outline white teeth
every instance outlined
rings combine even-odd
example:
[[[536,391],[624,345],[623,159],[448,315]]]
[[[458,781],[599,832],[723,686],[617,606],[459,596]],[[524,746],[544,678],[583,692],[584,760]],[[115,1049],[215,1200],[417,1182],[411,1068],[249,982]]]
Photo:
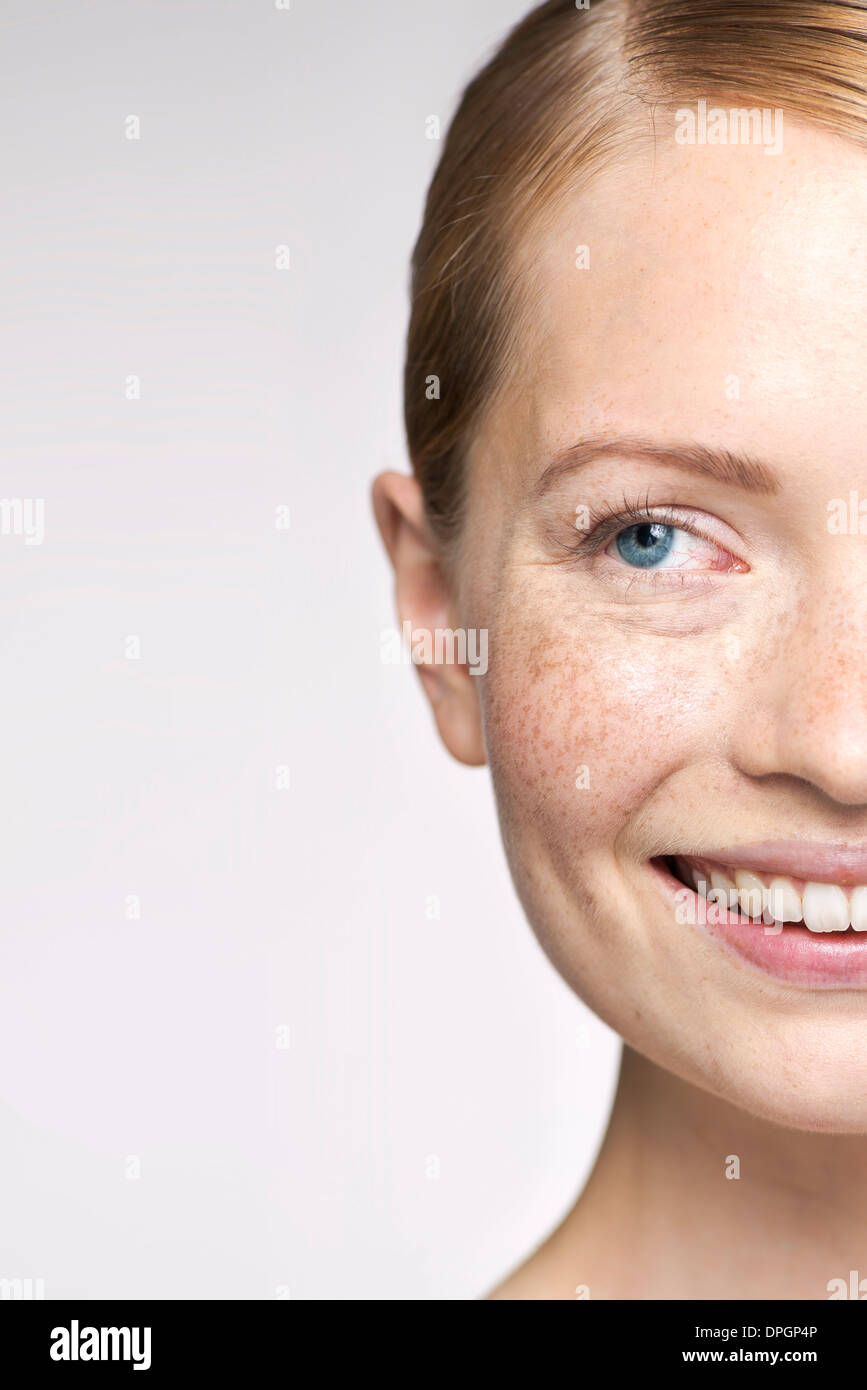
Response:
[[[767,885],[758,875],[746,870],[737,870],[733,879],[721,870],[713,868],[697,868],[687,860],[678,861],[685,878],[701,895],[733,911],[738,910],[758,923],[803,923],[813,933],[845,932],[851,927],[860,932],[867,932],[867,885],[845,890],[837,884],[808,882],[800,893],[792,880],[784,876],[774,876]],[[705,873],[709,873],[710,885],[706,882]]]
[[[753,874],[747,871],[738,870],[735,875],[735,882],[738,892],[738,899],[741,912],[756,919],[761,919],[765,905],[765,889],[760,879]]]
[[[802,904],[805,924],[811,932],[845,931],[850,924],[848,899],[846,893],[838,885],[823,883],[807,883],[802,898]]]
[[[710,876],[712,888],[715,895],[715,901],[727,910],[735,910],[737,905],[737,891],[735,883],[726,875],[713,869]]]
[[[855,931],[867,931],[867,887],[859,886],[851,892],[849,900],[850,920]]]
[[[780,922],[798,922],[802,920],[802,911],[801,898],[790,881],[784,878],[777,877],[772,879],[768,892],[768,904],[775,921]]]

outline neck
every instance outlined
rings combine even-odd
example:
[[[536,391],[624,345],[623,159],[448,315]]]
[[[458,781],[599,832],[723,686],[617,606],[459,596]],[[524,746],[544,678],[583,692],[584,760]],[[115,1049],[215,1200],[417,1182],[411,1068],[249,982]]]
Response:
[[[792,1131],[761,1121],[669,1074],[626,1046],[610,1124],[591,1179],[578,1202],[548,1246],[560,1282],[589,1287],[589,1298],[680,1299],[827,1299],[829,1280],[840,1279],[851,1286],[867,1274],[864,1234],[867,1229],[867,1191],[864,1184],[867,1138]]]

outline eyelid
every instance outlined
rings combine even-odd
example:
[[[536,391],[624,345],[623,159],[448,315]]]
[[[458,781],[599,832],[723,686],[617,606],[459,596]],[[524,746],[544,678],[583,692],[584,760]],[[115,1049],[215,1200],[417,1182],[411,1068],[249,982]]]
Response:
[[[728,554],[736,561],[740,558],[721,540],[697,525],[689,509],[670,504],[655,506],[646,501],[638,504],[625,499],[619,507],[606,507],[589,511],[588,526],[577,529],[579,538],[572,546],[578,555],[593,555],[602,552],[609,541],[633,525],[658,524],[686,532]]]
[[[579,529],[579,539],[568,548],[575,563],[596,561],[604,554],[610,541],[623,531],[635,525],[660,524],[691,535],[716,550],[720,557],[728,557],[730,564],[726,567],[709,565],[707,571],[697,568],[691,570],[661,568],[641,571],[610,555],[611,564],[605,567],[611,578],[617,571],[631,576],[630,583],[647,590],[654,585],[681,583],[688,577],[694,586],[700,583],[704,574],[747,573],[750,568],[730,545],[713,534],[712,517],[707,513],[708,528],[700,527],[695,520],[696,510],[674,504],[651,505],[647,495],[644,500],[634,501],[624,497],[620,506],[606,505],[597,509],[587,509],[587,525]]]
[[[578,533],[582,537],[576,548],[582,553],[599,553],[609,541],[621,532],[633,525],[648,524],[660,524],[690,530],[673,507],[654,508],[644,505],[638,506],[624,502],[621,509],[606,509],[597,513],[590,512],[590,525]]]

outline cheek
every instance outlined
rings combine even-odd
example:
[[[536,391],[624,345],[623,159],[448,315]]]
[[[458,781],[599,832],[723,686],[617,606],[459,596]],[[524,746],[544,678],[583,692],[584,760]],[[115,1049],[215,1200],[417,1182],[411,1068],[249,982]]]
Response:
[[[609,621],[587,620],[581,627],[549,620],[544,630],[521,614],[498,620],[499,641],[491,640],[489,669],[482,694],[487,749],[502,819],[512,839],[521,834],[542,838],[549,854],[575,857],[586,849],[612,845],[619,831],[666,779],[711,753],[720,727],[720,684],[715,663],[700,651],[701,644],[650,639],[622,631]]]

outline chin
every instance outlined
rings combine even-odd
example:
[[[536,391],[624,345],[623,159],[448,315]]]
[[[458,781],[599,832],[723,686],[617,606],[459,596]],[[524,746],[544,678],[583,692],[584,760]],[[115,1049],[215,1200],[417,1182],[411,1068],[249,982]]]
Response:
[[[822,1022],[800,1022],[796,1031],[781,1037],[779,1028],[769,1031],[766,1045],[762,1045],[760,1020],[747,1030],[741,1023],[742,1035],[751,1037],[749,1052],[732,1051],[731,1044],[717,1045],[711,1065],[705,1058],[668,1057],[636,1040],[624,1039],[660,1067],[755,1118],[785,1129],[831,1135],[867,1135],[867,1050],[863,1048],[864,1027]]]
[[[867,1056],[846,1059],[845,1052],[840,1058],[830,1057],[824,1047],[818,1052],[814,1040],[804,1039],[800,1046],[792,1046],[789,1062],[756,1063],[752,1074],[732,1075],[724,1093],[725,1099],[756,1117],[785,1128],[831,1135],[867,1135]]]

